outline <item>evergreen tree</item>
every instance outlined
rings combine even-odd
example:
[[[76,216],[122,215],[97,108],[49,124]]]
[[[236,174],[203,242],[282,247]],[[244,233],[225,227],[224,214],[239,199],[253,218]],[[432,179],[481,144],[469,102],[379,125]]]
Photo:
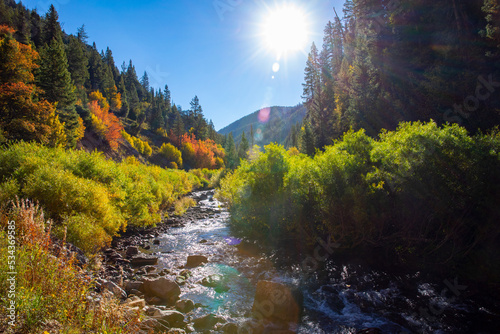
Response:
[[[99,90],[104,77],[106,69],[101,56],[97,50],[96,44],[94,42],[93,45],[89,52],[88,65],[89,78],[87,82],[86,87],[91,91],[95,91]]]
[[[18,6],[14,12],[14,26],[16,30],[14,35],[15,39],[21,43],[26,44],[30,44],[30,38],[29,15],[29,11],[22,6]]]
[[[43,24],[43,42],[48,45],[51,43],[53,39],[62,40],[62,30],[60,24],[58,20],[59,19],[58,14],[54,6],[55,5],[51,5],[45,17]]]
[[[202,140],[206,139],[207,135],[207,125],[203,115],[203,111],[197,96],[195,96],[190,103],[191,107],[188,118],[189,126],[193,128],[194,133],[197,138]]]
[[[185,132],[185,126],[180,113],[177,107],[175,105],[171,108],[174,114],[174,121],[172,125],[172,129],[171,130],[180,141],[182,137]],[[179,147],[181,147],[182,143],[179,143]]]
[[[247,139],[244,130],[241,137],[241,140],[238,146],[238,158],[241,159],[247,159],[248,155],[249,145],[249,143]]]
[[[227,136],[226,142],[224,147],[226,154],[226,164],[225,164],[227,168],[234,169],[238,166],[239,162],[238,160],[238,156],[232,132]]]
[[[121,95],[122,101],[122,107],[120,112],[120,116],[124,118],[127,118],[129,113],[129,104],[128,100],[127,90],[125,86],[124,76],[123,73],[120,77],[118,87],[118,91]]]
[[[75,85],[79,90],[83,90],[85,83],[89,78],[88,65],[88,60],[86,52],[86,46],[77,38],[71,35],[69,38],[69,44],[67,45],[67,49],[68,69],[71,75],[71,77]]]
[[[77,38],[80,42],[81,43],[85,45],[87,44],[88,36],[88,35],[85,30],[85,25],[83,25],[77,29]]]
[[[302,132],[301,141],[301,152],[306,154],[312,157],[315,153],[315,138],[314,133],[309,122],[305,122],[305,123],[301,132]]]
[[[40,66],[37,77],[37,85],[44,90],[43,96],[48,102],[57,103],[57,113],[60,119],[64,124],[69,147],[74,147],[80,136],[81,130],[81,124],[74,105],[75,101],[74,89],[68,67],[68,63],[64,49],[63,43],[61,39],[53,38],[50,45],[46,45],[41,51],[41,59]]]
[[[146,92],[149,92],[150,88],[149,76],[148,75],[146,71],[145,71],[140,81],[143,88]]]
[[[39,48],[43,46],[43,36],[42,19],[38,13],[37,14],[36,10],[32,10],[30,13],[30,38],[31,40],[37,48]]]
[[[255,144],[255,136],[253,128],[253,124],[251,124],[250,127],[250,145],[252,148]]]

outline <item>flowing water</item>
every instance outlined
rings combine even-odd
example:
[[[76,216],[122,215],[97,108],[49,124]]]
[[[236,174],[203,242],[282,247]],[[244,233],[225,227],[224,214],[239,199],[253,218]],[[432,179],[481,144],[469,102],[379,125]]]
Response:
[[[241,250],[238,239],[233,238],[228,224],[229,214],[222,204],[213,198],[213,192],[193,194],[207,198],[199,202],[198,210],[209,213],[206,219],[189,222],[181,227],[174,227],[160,237],[160,246],[153,246],[151,251],[160,257],[159,268],[182,268],[188,255],[206,255],[211,263],[190,270],[192,275],[181,288],[181,297],[203,305],[195,311],[194,318],[210,313],[222,316],[231,322],[240,323],[250,316],[256,285],[259,280],[270,280],[283,283],[301,290],[303,294],[304,310],[301,321],[296,329],[298,333],[354,333],[365,328],[377,328],[383,333],[498,333],[498,302],[492,298],[472,296],[468,289],[453,277],[443,281],[426,278],[419,272],[411,274],[397,274],[374,270],[356,264],[342,265],[328,262],[322,275],[305,271],[300,266],[276,267],[278,255],[267,256]],[[199,282],[210,275],[218,275],[219,283],[215,288],[202,286]]]

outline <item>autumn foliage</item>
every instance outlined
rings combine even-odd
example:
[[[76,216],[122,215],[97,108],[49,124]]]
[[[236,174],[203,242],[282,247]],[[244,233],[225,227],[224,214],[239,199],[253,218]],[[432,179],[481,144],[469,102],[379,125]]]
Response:
[[[30,45],[23,45],[11,37],[13,30],[5,26],[0,26],[0,136],[8,140],[22,140],[35,141],[54,146],[65,144],[66,138],[63,127],[56,114],[54,105],[44,100],[39,101],[37,87],[33,84],[34,78],[33,72],[37,67],[36,62],[39,57],[37,52],[32,49]]]
[[[174,145],[180,148],[185,167],[190,168],[202,168],[215,169],[222,168],[224,164],[223,160],[225,156],[225,151],[221,146],[216,144],[213,140],[209,139],[203,140],[196,139],[195,135],[186,133],[179,138],[171,130],[170,139]]]
[[[101,138],[105,139],[114,151],[118,148],[119,141],[122,137],[123,126],[121,124],[118,118],[113,114],[109,112],[109,105],[107,101],[100,92],[94,92],[89,95],[90,101],[88,105],[91,115],[92,125]]]

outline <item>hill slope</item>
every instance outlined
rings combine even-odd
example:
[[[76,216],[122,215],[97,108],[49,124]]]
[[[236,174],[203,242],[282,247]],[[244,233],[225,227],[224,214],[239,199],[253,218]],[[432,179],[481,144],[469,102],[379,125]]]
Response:
[[[273,142],[280,144],[284,144],[292,126],[303,120],[306,114],[306,108],[302,103],[294,107],[289,107],[275,106],[268,108],[264,108],[244,117],[237,121],[218,131],[221,135],[226,135],[232,132],[236,142],[238,144],[244,131],[250,141],[250,131],[252,126],[254,133],[254,142],[256,145],[263,146]]]

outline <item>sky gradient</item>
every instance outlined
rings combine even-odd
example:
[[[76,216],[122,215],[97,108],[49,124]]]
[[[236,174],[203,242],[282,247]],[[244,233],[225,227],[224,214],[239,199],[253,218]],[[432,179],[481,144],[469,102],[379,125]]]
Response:
[[[99,0],[29,0],[22,3],[31,9],[36,8],[40,14],[44,14],[52,2],[56,8],[65,33],[74,34],[83,23],[89,36],[89,43],[95,42],[99,51],[109,46],[119,70],[123,62],[133,61],[139,78],[147,71],[152,87],[163,88],[167,83],[171,91],[173,102],[186,110],[190,107],[189,103],[194,96],[198,96],[206,118],[213,120],[217,130],[261,108],[275,105],[293,106],[301,102],[303,77],[307,54],[313,41],[322,46],[323,29],[327,22],[334,19],[333,6],[341,16],[343,0],[280,1],[240,0],[147,0],[143,1],[119,0],[107,1]],[[262,33],[262,27],[269,11],[283,3],[293,4],[305,12],[308,24],[308,37],[303,50],[288,53],[280,58],[265,45]],[[280,63],[278,72],[273,72],[273,64]]]

